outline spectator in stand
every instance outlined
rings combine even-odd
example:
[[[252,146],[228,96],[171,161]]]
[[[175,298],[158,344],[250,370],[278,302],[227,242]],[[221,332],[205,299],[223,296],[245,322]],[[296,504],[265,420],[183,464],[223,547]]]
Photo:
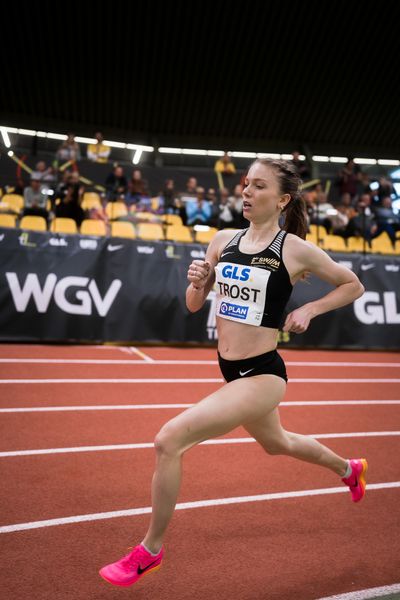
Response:
[[[72,169],[77,170],[77,163],[81,157],[80,150],[79,146],[75,140],[75,137],[73,133],[69,133],[66,140],[60,145],[56,153],[56,160],[57,166],[62,166],[66,163],[71,162],[72,164]]]
[[[159,203],[163,206],[165,214],[175,214],[179,212],[177,200],[177,194],[175,190],[175,185],[174,180],[169,178],[165,180],[163,189],[159,192]]]
[[[349,220],[355,216],[357,212],[355,208],[355,203],[352,199],[349,193],[345,193],[341,196],[340,203],[340,204],[346,207],[346,215],[348,216]]]
[[[378,181],[379,185],[379,187],[377,191],[377,199],[380,203],[385,198],[389,196],[390,197],[394,192],[394,190],[392,182],[389,178],[384,177],[380,177]]]
[[[79,183],[73,183],[69,182],[66,186],[64,195],[56,205],[55,208],[55,217],[69,218],[73,219],[79,227],[86,215],[81,206],[82,198],[82,189]]]
[[[349,158],[345,166],[339,171],[337,183],[338,183],[340,195],[346,193],[350,194],[352,200],[357,194],[361,171],[360,167],[354,163],[354,159]]]
[[[105,182],[106,190],[106,199],[111,202],[119,200],[124,201],[123,195],[125,195],[127,188],[127,180],[122,167],[117,165],[116,165],[111,173],[107,177]]]
[[[356,236],[364,237],[366,240],[370,241],[377,231],[377,224],[374,215],[370,209],[370,197],[368,194],[363,196],[363,198],[358,201],[356,205],[356,215],[350,219],[345,231],[345,237]]]
[[[347,227],[349,222],[349,218],[347,214],[347,208],[344,204],[340,204],[336,207],[337,213],[330,217],[332,228],[332,233],[343,237],[347,237],[346,235]]]
[[[400,219],[399,215],[395,214],[392,207],[392,201],[389,195],[382,199],[381,206],[375,207],[375,216],[377,224],[377,228],[374,234],[374,238],[384,231],[386,231],[390,238],[393,244],[396,242],[396,236],[398,231],[400,231]]]
[[[306,161],[300,159],[300,152],[296,150],[292,152],[292,158],[290,162],[295,168],[298,174],[303,181],[310,180],[310,169]]]
[[[66,195],[68,186],[72,184],[76,185],[79,191],[79,198],[83,198],[83,195],[85,191],[85,186],[79,182],[79,173],[76,171],[71,171],[67,170],[62,173],[62,179],[56,188],[54,194],[51,198],[52,210],[55,211],[55,207],[61,202],[63,201],[65,195]]]
[[[182,222],[185,226],[187,222],[186,202],[193,201],[197,199],[197,193],[196,191],[198,186],[196,177],[191,176],[193,177],[189,177],[186,183],[186,188],[184,191],[178,192],[177,199],[178,214],[181,216]]]
[[[48,222],[49,214],[47,210],[48,188],[43,185],[39,179],[31,178],[30,185],[24,189],[24,203],[23,216],[43,216]]]
[[[205,191],[203,187],[198,187],[196,191],[197,192],[197,196],[196,200],[191,200],[186,202],[187,225],[191,226],[195,225],[200,224],[208,225],[212,214],[212,209],[210,204],[205,198]]]
[[[106,163],[110,155],[111,150],[110,146],[104,144],[103,136],[101,132],[97,132],[95,135],[97,142],[92,144],[87,144],[87,158],[92,161],[96,163]]]
[[[236,173],[236,168],[229,155],[226,151],[223,156],[215,162],[214,169],[216,173],[220,173],[224,175],[231,175]]]
[[[231,202],[234,219],[234,227],[241,229],[248,227],[248,221],[244,218],[243,213],[243,197],[242,193],[243,191],[243,187],[241,184],[237,184],[234,188],[233,194],[230,198]]]
[[[53,167],[46,167],[45,161],[40,161],[36,164],[35,169],[31,174],[31,178],[42,182],[48,184],[49,187],[54,187],[55,181],[56,183],[56,178]]]
[[[182,203],[186,203],[188,200],[192,200],[196,198],[197,196],[197,190],[198,186],[197,179],[194,177],[189,177],[186,183],[186,187],[184,191],[178,192],[178,198]]]
[[[316,189],[313,212],[310,220],[311,224],[315,224],[324,226],[328,234],[332,228],[331,215],[335,214],[335,210],[331,203],[327,202],[327,195],[324,191],[323,193],[321,184],[317,184]]]
[[[364,194],[368,194],[372,193],[372,191],[370,186],[371,180],[370,182],[370,177],[367,173],[360,171],[358,178],[356,187],[357,191],[357,196],[360,197]]]
[[[152,212],[152,204],[150,195],[148,188],[147,181],[143,178],[141,170],[135,167],[132,172],[131,179],[128,183],[128,191],[125,195],[125,202],[129,205],[135,204],[136,211],[148,212]]]
[[[209,226],[217,228],[219,227],[219,211],[220,213],[219,204],[219,200],[215,188],[209,188],[205,196],[206,200],[208,201],[211,208],[211,216],[208,222]]]
[[[220,189],[220,196],[218,220],[218,229],[229,228],[233,228],[234,224],[235,217],[233,207],[233,202],[229,196],[229,192],[226,188]]]

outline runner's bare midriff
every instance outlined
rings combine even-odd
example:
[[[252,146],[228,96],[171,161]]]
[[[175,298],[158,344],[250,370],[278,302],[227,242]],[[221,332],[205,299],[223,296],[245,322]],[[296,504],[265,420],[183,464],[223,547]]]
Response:
[[[264,327],[256,327],[223,319],[217,317],[218,343],[218,350],[221,356],[228,360],[236,360],[248,358],[262,354],[275,349],[277,345],[278,330]]]

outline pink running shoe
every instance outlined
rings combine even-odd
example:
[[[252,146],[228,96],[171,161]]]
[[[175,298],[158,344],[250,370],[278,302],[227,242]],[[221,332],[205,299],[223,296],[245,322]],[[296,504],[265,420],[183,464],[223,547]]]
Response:
[[[352,474],[347,478],[342,478],[342,480],[350,489],[352,500],[354,502],[358,502],[364,497],[366,485],[365,476],[368,466],[366,459],[350,459],[350,465],[352,470]]]
[[[112,584],[120,586],[130,586],[144,576],[161,568],[164,551],[162,547],[160,551],[155,557],[151,554],[140,544],[133,549],[130,553],[123,557],[118,561],[104,566],[99,572],[102,578]]]

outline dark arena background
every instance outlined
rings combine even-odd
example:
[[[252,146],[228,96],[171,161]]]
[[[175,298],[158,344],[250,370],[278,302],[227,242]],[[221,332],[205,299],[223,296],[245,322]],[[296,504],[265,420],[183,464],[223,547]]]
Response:
[[[303,335],[279,331],[277,344],[288,368],[289,384],[280,412],[283,427],[324,441],[341,456],[366,455],[369,463],[367,495],[360,505],[350,502],[344,486],[323,469],[282,456],[266,456],[243,428],[202,443],[185,456],[183,488],[166,540],[166,558],[159,573],[136,584],[132,592],[137,599],[194,600],[342,600],[400,598],[399,553],[400,427],[400,128],[398,58],[400,49],[397,19],[393,3],[328,2],[319,6],[306,2],[115,2],[103,5],[90,1],[55,4],[46,0],[38,5],[22,2],[2,6],[0,113],[0,336],[1,596],[6,600],[105,600],[123,593],[98,577],[98,570],[145,532],[151,507],[150,485],[154,464],[154,437],[163,424],[223,385],[217,362],[216,291],[212,289],[201,311],[189,314],[184,301],[190,262],[204,259],[207,246],[220,228],[241,229],[248,225],[241,211],[243,183],[249,165],[259,156],[291,160],[301,176],[308,221],[307,239],[357,275],[366,290],[354,303],[316,318]],[[286,312],[326,294],[332,287],[313,276],[296,284]],[[225,152],[230,171],[215,169]]]

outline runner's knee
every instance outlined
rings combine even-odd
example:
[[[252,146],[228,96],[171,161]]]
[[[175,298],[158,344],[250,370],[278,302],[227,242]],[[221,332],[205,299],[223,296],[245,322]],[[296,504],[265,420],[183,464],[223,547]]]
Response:
[[[180,443],[180,439],[179,432],[172,426],[167,423],[167,424],[162,427],[156,436],[154,442],[154,446],[156,451],[158,455],[170,456],[174,456],[182,454],[182,444]]]

